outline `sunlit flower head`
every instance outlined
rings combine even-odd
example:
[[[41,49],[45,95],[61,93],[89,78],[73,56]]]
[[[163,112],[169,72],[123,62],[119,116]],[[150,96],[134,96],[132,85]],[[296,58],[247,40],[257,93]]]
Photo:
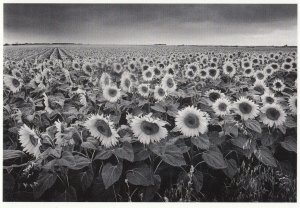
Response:
[[[234,104],[234,108],[237,114],[238,113],[240,115],[243,120],[252,119],[253,119],[258,115],[259,111],[259,107],[257,104],[245,97],[240,97]]]
[[[123,66],[119,63],[114,63],[113,66],[114,73],[115,72],[119,74],[123,71]]]
[[[292,63],[285,62],[281,65],[281,69],[284,71],[285,71],[289,72],[293,70],[293,68]]]
[[[107,148],[117,145],[119,136],[113,124],[109,119],[104,117],[103,115],[97,115],[99,114],[96,115],[91,115],[88,120],[84,123],[84,125],[89,131],[93,137],[98,138],[102,145],[103,145]]]
[[[216,90],[212,89],[208,91],[205,94],[205,95],[208,99],[207,100],[210,105],[212,105],[215,101],[216,103],[216,100],[220,98],[224,98],[225,96],[220,90]]]
[[[268,88],[266,85],[263,81],[257,81],[253,84],[253,88],[252,89],[256,91],[256,93],[257,91],[259,95],[262,95],[270,90]]]
[[[120,98],[121,96],[121,92],[119,88],[114,85],[108,85],[110,86],[106,86],[103,90],[103,97],[108,101],[112,103],[113,103],[117,102]]]
[[[21,70],[19,70],[16,68],[12,70],[12,76],[18,79],[22,79],[22,73],[19,71]]]
[[[170,92],[174,92],[176,90],[177,86],[177,85],[172,75],[166,74],[163,78],[161,82],[162,86],[166,91]]]
[[[264,93],[261,97],[261,98],[263,105],[268,104],[273,104],[278,102],[278,101],[274,94],[270,92],[268,92]]]
[[[192,106],[188,106],[190,107],[187,107],[182,110],[178,111],[178,113],[175,119],[175,123],[178,129],[180,129],[181,133],[186,136],[190,137],[195,136],[199,136],[199,134],[204,134],[208,129],[208,121],[203,112],[196,108]]]
[[[221,116],[227,115],[230,114],[230,109],[232,104],[231,103],[227,98],[223,97],[218,99],[213,103],[212,107],[216,115]]]
[[[105,73],[102,73],[100,80],[100,84],[102,88],[106,88],[104,87],[111,85],[112,81],[111,82],[111,77],[108,73],[104,72]]]
[[[143,71],[142,74],[142,76],[144,81],[152,81],[152,80],[154,76],[154,74],[151,67],[147,68],[149,69]]]
[[[40,153],[41,140],[37,135],[34,130],[31,129],[25,124],[20,128],[19,133],[19,140],[24,151],[37,157],[39,156],[41,152]]]
[[[3,79],[4,83],[4,84],[7,88],[14,93],[19,92],[23,85],[20,79],[17,78],[12,76],[5,75]]]
[[[262,122],[270,127],[272,127],[275,125],[276,127],[281,125],[285,122],[286,118],[286,114],[282,108],[279,104],[265,104],[261,109],[261,118]]]
[[[200,77],[200,78],[205,80],[208,76],[208,74],[206,70],[204,69],[199,70],[199,73],[198,73]]]
[[[276,92],[280,92],[284,90],[285,89],[285,85],[282,80],[278,79],[275,79],[273,82],[273,90],[278,91]]]
[[[80,64],[76,61],[73,61],[72,64],[72,68],[75,70],[80,70],[81,68]]]
[[[154,94],[154,98],[159,101],[164,100],[167,95],[167,91],[162,87],[157,85],[156,87],[155,85]]]
[[[149,85],[145,84],[140,84],[138,87],[138,92],[141,96],[146,97],[148,97],[150,93],[150,90]]]
[[[91,75],[93,71],[92,64],[88,62],[87,62],[83,64],[82,68],[83,70],[86,74]]]
[[[294,95],[290,97],[288,101],[289,105],[289,107],[292,113],[296,115],[297,113],[297,96],[295,93]]]
[[[244,76],[247,77],[252,77],[254,74],[254,70],[251,66],[251,68],[244,68]]]
[[[231,77],[233,77],[234,76],[236,72],[236,68],[233,63],[229,62],[226,62],[223,66],[223,70],[224,74],[229,75]]]
[[[190,69],[185,70],[185,77],[188,79],[193,80],[195,78],[196,74],[197,73],[192,70],[192,69],[188,68]]]
[[[159,142],[160,140],[165,138],[168,134],[167,130],[164,126],[168,123],[159,119],[153,118],[152,118],[150,114],[149,115],[138,117],[135,116],[131,121],[130,125],[132,130],[135,137],[137,137],[140,142],[144,144],[151,144],[149,143]]]
[[[255,79],[258,81],[265,81],[267,79],[268,75],[266,75],[263,71],[259,70],[257,70],[254,75]]]
[[[130,76],[130,74],[125,72],[124,72],[121,77],[121,82],[120,86],[123,91],[126,92],[131,92],[132,86],[132,82]]]
[[[208,77],[215,80],[216,79],[219,77],[220,71],[218,68],[208,68],[207,73],[208,71]]]

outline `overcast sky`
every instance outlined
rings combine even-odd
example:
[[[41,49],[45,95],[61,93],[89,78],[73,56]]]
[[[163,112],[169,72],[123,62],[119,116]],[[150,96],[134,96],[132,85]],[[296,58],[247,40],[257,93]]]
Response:
[[[29,4],[4,4],[4,42],[8,43],[39,42],[63,42],[109,44],[152,44],[156,43],[177,44],[222,45],[297,45],[297,5],[240,5],[218,4],[179,5],[123,4]]]

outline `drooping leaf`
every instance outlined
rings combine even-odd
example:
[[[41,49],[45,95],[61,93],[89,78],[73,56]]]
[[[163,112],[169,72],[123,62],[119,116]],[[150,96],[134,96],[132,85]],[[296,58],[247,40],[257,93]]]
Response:
[[[225,169],[223,169],[223,171],[229,178],[233,178],[237,172],[238,170],[236,161],[233,159],[228,159],[230,160],[225,160],[226,164],[227,164],[227,168]]]
[[[266,147],[263,146],[261,147],[256,151],[254,153],[257,159],[263,163],[264,164],[268,166],[277,167],[277,163],[276,160],[273,155],[271,151]]]
[[[297,153],[297,142],[295,138],[291,136],[289,136],[285,138],[283,142],[280,142],[281,146],[285,149],[289,151],[291,151]]]
[[[223,169],[227,168],[227,165],[225,161],[221,152],[216,148],[215,148],[203,153],[202,156],[203,160],[210,166],[213,168],[218,169]]]
[[[203,135],[201,135],[197,137],[193,137],[191,138],[191,142],[196,146],[201,149],[207,149],[205,150],[209,149],[210,144],[209,137],[205,134]]]
[[[125,159],[132,162],[134,161],[134,154],[133,149],[131,144],[127,142],[124,142],[123,146],[116,149],[115,150],[114,152],[116,156],[118,156],[120,158]]]
[[[256,132],[260,133],[262,132],[261,125],[258,121],[249,119],[245,121],[245,123],[246,127]]]
[[[79,174],[82,190],[84,191],[91,186],[94,176],[93,170],[90,167],[87,171],[81,172]]]
[[[19,150],[3,150],[3,160],[6,160],[13,159],[25,156],[25,153]]]
[[[103,180],[104,186],[105,184],[105,189],[107,189],[111,186],[116,182],[117,182],[120,177],[122,173],[123,165],[124,164],[120,161],[118,164],[114,165],[113,165],[109,162],[104,165],[102,171],[101,175]]]
[[[54,173],[49,172],[45,171],[42,171],[39,176],[37,181],[37,185],[35,186],[34,187],[34,191],[33,189],[34,196],[36,199],[41,197],[45,192],[46,191],[52,187],[55,183],[57,178],[57,175]]]
[[[153,185],[154,185],[154,177],[153,173],[149,167],[144,163],[132,169],[127,172],[126,177],[128,180],[128,182],[134,185],[148,186]]]
[[[88,166],[91,164],[91,160],[90,159],[79,155],[75,155],[74,158],[75,165],[72,167],[68,167],[71,169],[78,170]]]
[[[95,155],[94,160],[104,160],[109,159],[112,155],[113,154],[112,150],[110,150],[102,148],[98,148],[99,152]]]

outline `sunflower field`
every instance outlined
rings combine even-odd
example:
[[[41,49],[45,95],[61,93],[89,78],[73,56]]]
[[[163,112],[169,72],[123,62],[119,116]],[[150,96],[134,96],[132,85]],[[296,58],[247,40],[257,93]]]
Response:
[[[3,108],[3,184],[4,201],[34,201],[145,202],[149,201],[158,202],[206,202],[271,201],[296,202],[297,116],[297,59],[296,48],[248,47],[149,46],[67,46],[8,46],[4,47]]]

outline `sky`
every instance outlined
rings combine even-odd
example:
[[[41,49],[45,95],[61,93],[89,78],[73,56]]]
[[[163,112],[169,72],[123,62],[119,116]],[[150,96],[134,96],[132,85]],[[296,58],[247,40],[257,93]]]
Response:
[[[65,42],[96,44],[155,44],[162,43],[172,45],[184,44],[190,45],[297,45],[297,5],[293,4],[287,5],[254,4],[248,5],[242,4],[159,4],[40,4],[4,4],[4,43]]]

